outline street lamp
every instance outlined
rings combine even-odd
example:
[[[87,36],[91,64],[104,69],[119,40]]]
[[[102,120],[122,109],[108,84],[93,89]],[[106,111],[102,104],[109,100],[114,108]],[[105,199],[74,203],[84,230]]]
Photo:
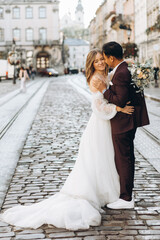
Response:
[[[129,29],[127,30],[128,42],[130,42],[131,33],[131,29]]]
[[[127,30],[128,42],[130,42],[131,31],[132,31],[129,25],[129,28]]]
[[[19,65],[19,57],[18,53],[15,49],[15,41],[13,38],[12,45],[12,52],[11,50],[8,54],[8,62],[12,65],[14,66],[13,79],[13,84],[16,84],[15,68],[15,67],[18,63]]]

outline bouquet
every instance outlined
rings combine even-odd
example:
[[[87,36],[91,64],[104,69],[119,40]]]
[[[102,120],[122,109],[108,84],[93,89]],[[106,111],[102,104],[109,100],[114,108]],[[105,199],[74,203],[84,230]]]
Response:
[[[135,89],[136,87],[136,93],[140,93],[139,92],[143,95],[144,87],[146,87],[151,83],[154,81],[154,71],[152,67],[151,66],[151,59],[143,64],[138,64],[140,63],[134,64],[129,64],[129,66],[128,68],[131,73],[131,84],[132,84]]]

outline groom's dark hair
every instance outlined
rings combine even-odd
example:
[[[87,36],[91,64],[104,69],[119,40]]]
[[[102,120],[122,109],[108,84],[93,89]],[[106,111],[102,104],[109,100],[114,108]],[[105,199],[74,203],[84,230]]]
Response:
[[[118,43],[113,41],[111,42],[105,43],[102,48],[103,53],[107,56],[107,57],[112,56],[116,57],[118,59],[122,59],[123,57],[123,51],[122,46]]]

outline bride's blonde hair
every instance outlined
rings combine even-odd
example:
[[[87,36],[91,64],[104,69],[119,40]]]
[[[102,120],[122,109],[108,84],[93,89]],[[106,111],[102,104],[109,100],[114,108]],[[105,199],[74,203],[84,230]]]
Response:
[[[85,66],[86,72],[86,77],[88,84],[90,84],[90,80],[93,75],[95,70],[93,65],[95,58],[98,52],[99,53],[102,55],[103,55],[102,51],[100,49],[96,48],[94,49],[93,49],[88,53],[86,61],[86,68]],[[108,66],[106,64],[105,72],[107,76],[108,73]]]

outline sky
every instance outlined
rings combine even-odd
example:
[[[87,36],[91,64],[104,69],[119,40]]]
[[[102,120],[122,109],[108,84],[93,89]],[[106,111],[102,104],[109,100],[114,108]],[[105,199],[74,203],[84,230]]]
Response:
[[[95,15],[95,13],[100,4],[104,1],[102,0],[82,0],[82,4],[84,8],[84,21],[85,27],[88,27],[89,24],[92,19]],[[60,0],[60,18],[62,18],[66,12],[67,13],[69,10],[73,19],[75,15],[75,11],[78,1],[79,0]]]

